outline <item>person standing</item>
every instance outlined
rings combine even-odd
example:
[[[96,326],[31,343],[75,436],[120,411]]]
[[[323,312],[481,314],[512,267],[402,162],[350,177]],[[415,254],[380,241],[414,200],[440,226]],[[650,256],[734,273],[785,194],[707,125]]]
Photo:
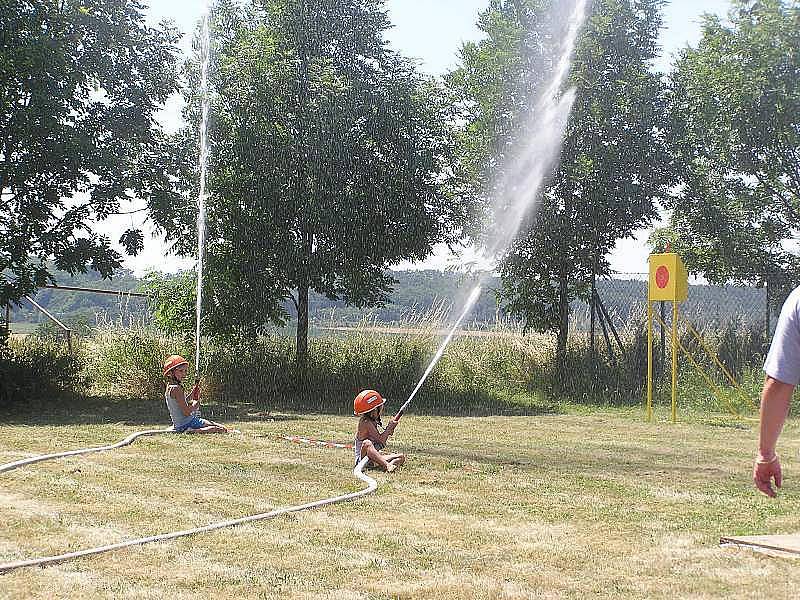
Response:
[[[760,491],[770,497],[775,497],[777,488],[782,486],[782,473],[780,459],[776,451],[776,445],[788,414],[793,392],[800,380],[800,285],[791,292],[783,305],[764,366],[765,379],[761,395],[759,443],[758,452],[753,469],[753,481]]]

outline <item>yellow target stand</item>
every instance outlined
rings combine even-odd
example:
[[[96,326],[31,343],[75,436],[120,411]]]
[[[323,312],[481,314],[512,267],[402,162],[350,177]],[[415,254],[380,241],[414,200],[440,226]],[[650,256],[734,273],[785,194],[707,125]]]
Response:
[[[649,261],[649,277],[647,310],[648,330],[647,404],[647,420],[651,422],[653,415],[652,401],[653,397],[653,303],[663,301],[672,302],[671,344],[672,352],[671,406],[672,422],[677,422],[677,392],[678,352],[679,348],[677,331],[678,319],[678,304],[686,300],[688,293],[688,274],[682,261],[676,253],[650,254]]]

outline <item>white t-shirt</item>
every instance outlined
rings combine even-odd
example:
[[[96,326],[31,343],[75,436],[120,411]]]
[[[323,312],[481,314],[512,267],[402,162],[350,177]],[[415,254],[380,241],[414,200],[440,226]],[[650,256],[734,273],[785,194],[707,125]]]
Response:
[[[774,379],[787,384],[796,385],[800,382],[800,285],[790,293],[783,306],[764,366],[765,373]]]

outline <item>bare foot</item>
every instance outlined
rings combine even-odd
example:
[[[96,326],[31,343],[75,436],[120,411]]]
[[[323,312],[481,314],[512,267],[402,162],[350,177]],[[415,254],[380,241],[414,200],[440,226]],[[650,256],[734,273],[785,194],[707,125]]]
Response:
[[[386,471],[388,473],[390,473],[396,470],[397,469],[397,465],[395,463],[391,462],[387,464]]]

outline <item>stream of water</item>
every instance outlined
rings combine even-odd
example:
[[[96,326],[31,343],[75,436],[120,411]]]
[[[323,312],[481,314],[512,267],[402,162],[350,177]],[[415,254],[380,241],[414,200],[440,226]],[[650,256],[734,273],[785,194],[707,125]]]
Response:
[[[557,61],[543,90],[534,103],[530,118],[525,125],[525,142],[506,170],[502,180],[501,191],[494,203],[494,220],[489,243],[483,253],[490,265],[507,250],[519,231],[525,219],[534,214],[542,185],[557,161],[568,120],[575,97],[575,88],[562,91],[570,71],[577,37],[584,20],[588,0],[564,0],[554,2],[552,19],[554,27],[565,31],[553,31],[552,39],[561,39]],[[445,351],[455,332],[478,299],[486,275],[468,296],[464,307],[449,333],[440,346],[422,377],[402,407],[401,412],[405,410]],[[566,24],[558,18],[559,14],[568,14]]]
[[[208,123],[210,108],[210,98],[208,80],[208,75],[210,60],[210,16],[208,12],[203,18],[201,36],[201,83],[202,113],[199,136],[199,182],[197,232],[197,271],[196,304],[195,359],[195,369],[196,377],[200,372],[201,346],[201,328],[203,285],[203,273],[206,231],[206,195],[208,148]]]

